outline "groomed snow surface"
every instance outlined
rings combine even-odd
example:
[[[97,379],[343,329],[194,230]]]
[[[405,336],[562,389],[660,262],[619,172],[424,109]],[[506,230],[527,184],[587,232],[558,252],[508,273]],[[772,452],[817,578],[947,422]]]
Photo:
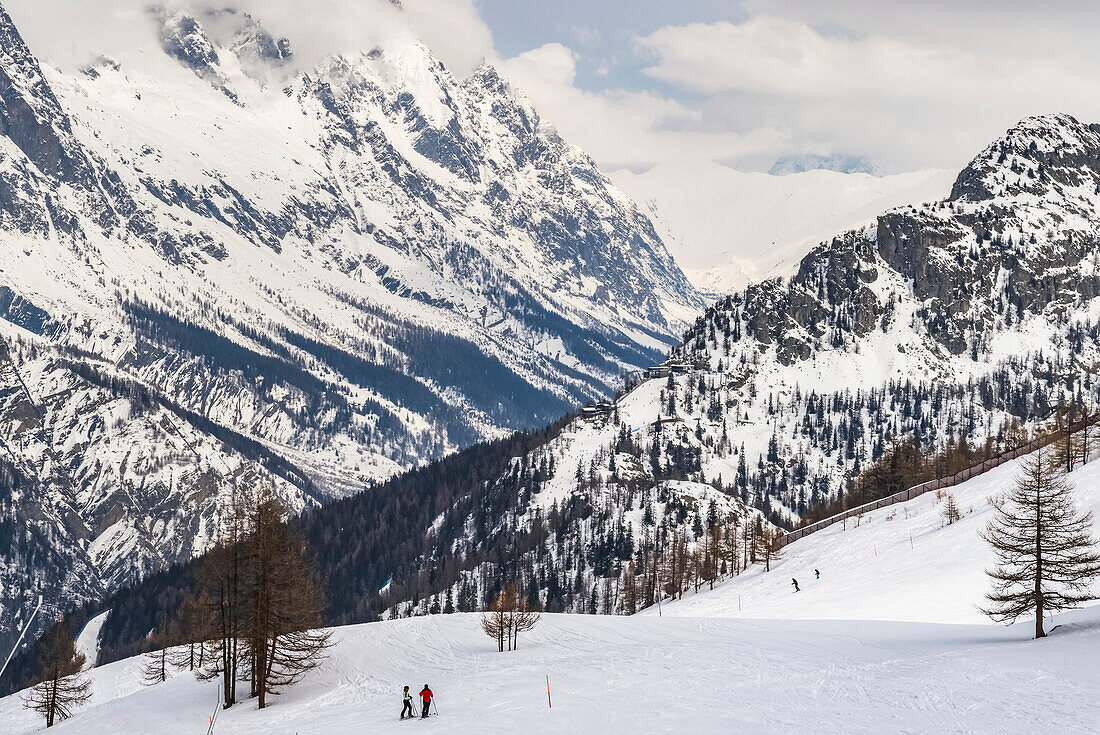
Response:
[[[477,615],[436,616],[338,628],[331,657],[320,669],[259,712],[250,700],[218,715],[216,733],[386,733],[418,728],[443,733],[726,733],[971,733],[1100,732],[1100,605],[1056,615],[1049,625],[1058,625],[1047,640],[1031,641],[1032,620],[1007,627],[988,623],[976,609],[988,584],[982,571],[993,559],[977,535],[993,511],[988,499],[1006,492],[1019,465],[1012,463],[953,489],[963,520],[945,527],[940,516],[943,503],[931,494],[818,533],[792,544],[768,574],[757,570],[633,617],[547,615],[516,652],[500,654],[479,629]],[[216,703],[217,685],[182,673],[161,686],[141,687],[137,658],[94,669],[94,700],[55,729],[60,733],[204,733]],[[439,715],[416,725],[398,721],[402,685],[417,691],[427,682],[436,693]],[[0,701],[4,733],[35,732],[44,726],[12,697]],[[1100,460],[1071,474],[1084,505],[1097,506]],[[547,708],[546,676],[550,676],[554,708]],[[796,576],[803,590],[796,594],[789,582]]]

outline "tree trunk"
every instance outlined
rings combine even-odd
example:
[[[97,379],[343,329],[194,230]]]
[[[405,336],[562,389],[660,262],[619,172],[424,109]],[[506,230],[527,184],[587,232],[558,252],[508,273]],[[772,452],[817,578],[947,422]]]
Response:
[[[1041,509],[1042,504],[1037,492],[1036,503],[1036,521],[1035,562],[1036,560],[1034,590],[1036,609],[1035,638],[1047,637],[1043,627],[1043,598],[1041,584],[1043,577],[1043,560],[1041,540],[1043,536],[1043,529]]]
[[[47,720],[47,728],[52,727],[54,723],[54,717],[56,709],[56,705],[58,684],[58,677],[55,671],[55,675],[51,683],[48,698],[48,706],[46,718]]]

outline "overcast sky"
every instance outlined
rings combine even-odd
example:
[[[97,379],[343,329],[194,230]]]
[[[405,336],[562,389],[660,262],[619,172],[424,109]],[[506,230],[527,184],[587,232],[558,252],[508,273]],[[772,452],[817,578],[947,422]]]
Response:
[[[289,36],[303,60],[369,47],[381,35],[398,33],[421,37],[457,74],[465,74],[484,58],[495,64],[530,97],[544,117],[606,167],[645,168],[661,161],[717,160],[746,169],[765,169],[780,155],[811,152],[866,155],[888,171],[960,166],[1019,117],[1046,112],[1068,112],[1088,121],[1100,121],[1100,3],[1010,0],[891,2],[887,0],[726,0],[550,0],[404,0],[400,12],[385,0],[196,0],[190,4],[237,5],[249,10],[277,32]],[[116,36],[127,37],[126,19],[141,15],[149,0],[2,0],[39,53],[57,58]],[[83,34],[59,33],[58,23],[84,30]]]
[[[780,154],[808,152],[866,155],[891,171],[928,167],[958,167],[1017,119],[1030,114],[1063,111],[1100,122],[1100,3],[942,0],[907,2],[880,0],[813,0],[782,2],[609,2],[574,0],[535,4],[510,0],[479,0],[477,6],[509,71],[569,138],[588,148],[602,162],[639,166],[669,158],[714,158],[746,168],[764,168]]]

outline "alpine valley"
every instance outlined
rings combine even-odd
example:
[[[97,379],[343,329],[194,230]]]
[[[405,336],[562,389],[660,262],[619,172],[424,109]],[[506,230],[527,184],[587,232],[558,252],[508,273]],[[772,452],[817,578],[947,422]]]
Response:
[[[628,376],[628,389],[612,404],[596,405],[544,428],[473,447],[306,514],[297,526],[316,553],[319,572],[328,582],[328,618],[334,625],[439,612],[479,611],[509,581],[547,612],[628,614],[769,559],[777,530],[826,513],[841,500],[851,506],[978,463],[1079,411],[1094,410],[1100,391],[1094,378],[1100,313],[1100,127],[1059,115],[1024,119],[984,149],[959,174],[947,199],[885,212],[869,227],[841,234],[806,254],[793,278],[768,280],[717,301],[697,319],[663,365]],[[140,651],[157,609],[174,609],[191,585],[179,570],[149,580],[100,604],[111,611],[100,633],[100,661],[116,660]]]
[[[222,505],[237,483],[270,483],[296,512],[370,488],[381,480],[474,443],[548,423],[577,405],[612,394],[625,370],[659,362],[705,302],[672,260],[650,222],[583,152],[560,139],[525,99],[488,65],[457,79],[423,45],[411,42],[326,58],[317,67],[300,68],[290,40],[274,37],[246,11],[150,8],[140,64],[103,56],[75,71],[42,63],[0,6],[0,454],[0,630],[12,632],[41,593],[50,612],[92,600],[204,550],[217,531]]]
[[[141,63],[103,56],[75,71],[40,63],[4,10],[0,17],[0,630],[14,631],[41,593],[51,610],[98,618],[97,656],[101,664],[144,650],[158,613],[175,611],[193,584],[186,563],[212,545],[236,488],[271,485],[288,505],[327,585],[326,622],[337,624],[483,608],[506,583],[545,612],[629,614],[773,558],[779,530],[905,486],[921,472],[948,473],[1013,446],[1077,411],[1095,410],[1100,310],[1100,127],[1062,114],[1025,118],[973,157],[943,199],[895,208],[804,253],[793,275],[756,282],[711,302],[685,278],[650,220],[583,152],[561,140],[524,97],[487,65],[457,79],[421,43],[394,43],[306,66],[295,60],[295,46],[240,9],[193,10],[149,8]]]

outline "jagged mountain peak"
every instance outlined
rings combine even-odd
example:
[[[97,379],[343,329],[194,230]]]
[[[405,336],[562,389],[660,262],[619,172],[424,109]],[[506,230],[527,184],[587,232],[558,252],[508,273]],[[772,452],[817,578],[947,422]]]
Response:
[[[259,23],[241,11],[200,12],[173,5],[155,10],[141,46],[150,63],[135,63],[136,54],[82,69],[41,68],[5,14],[0,23],[0,186],[0,340],[12,347],[0,361],[0,420],[0,437],[14,452],[11,484],[34,489],[19,499],[22,517],[69,519],[57,551],[90,580],[68,602],[188,557],[217,533],[219,505],[236,482],[268,482],[296,508],[363,490],[392,475],[485,439],[550,422],[577,404],[609,395],[624,369],[657,361],[703,302],[666,251],[651,222],[580,151],[540,125],[531,104],[488,69],[459,81],[420,43],[387,45],[372,53],[337,55],[304,72]],[[63,582],[34,567],[18,573],[56,587]],[[0,592],[0,624],[14,613]]]
[[[1045,114],[1024,118],[991,143],[960,172],[950,195],[950,200],[978,202],[1022,193],[1035,194],[1053,193],[1062,197],[1062,187],[1079,187],[1100,182],[1100,125],[1082,123],[1069,114]]]
[[[1006,133],[988,146],[986,150],[1008,150],[1018,153],[1030,152],[1035,153],[1075,152],[1096,148],[1098,139],[1097,132],[1099,126],[1082,123],[1067,112],[1029,116],[1022,119],[1008,129]]]

